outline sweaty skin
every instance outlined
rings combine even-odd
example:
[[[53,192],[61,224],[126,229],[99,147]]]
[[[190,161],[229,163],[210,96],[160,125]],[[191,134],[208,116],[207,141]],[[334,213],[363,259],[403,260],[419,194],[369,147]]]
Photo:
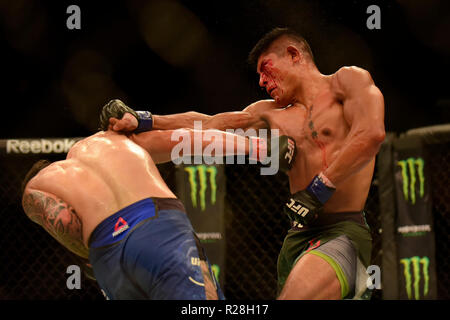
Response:
[[[335,161],[347,139],[350,127],[343,115],[342,103],[336,100],[331,89],[319,95],[309,110],[301,104],[295,104],[285,109],[270,109],[261,113],[260,117],[267,123],[267,127],[271,129],[279,129],[281,134],[288,135],[296,141],[297,155],[289,172],[289,182],[291,194],[306,188],[315,175],[327,169],[331,163]],[[342,182],[337,183],[330,179],[338,187],[333,196],[324,206],[324,212],[335,212],[358,211],[363,209],[369,190],[373,172],[375,159],[373,156],[360,171],[354,173]],[[272,101],[258,103],[272,105]]]
[[[83,257],[87,257],[89,236],[99,223],[119,210],[140,200],[150,197],[177,198],[161,178],[155,163],[170,161],[170,151],[180,141],[172,141],[173,131],[154,131],[128,136],[111,131],[97,133],[76,143],[69,151],[65,160],[55,162],[43,169],[29,181],[24,192],[22,204],[27,215],[35,222],[41,225],[62,244],[75,253]],[[220,133],[224,141],[228,138],[237,138],[236,150],[227,150],[224,142],[222,153],[230,152],[238,154],[248,154],[248,142],[246,138],[214,130],[204,131],[184,130],[183,133],[190,135],[192,140],[201,138],[201,151],[212,142],[202,139],[202,135],[213,132]]]
[[[80,235],[73,234],[74,239],[73,244],[75,254],[83,248],[87,248],[89,236],[98,224],[110,215],[131,204],[148,197],[160,197],[175,198],[174,194],[168,188],[161,177],[152,159],[148,153],[125,136],[109,131],[98,133],[75,144],[70,150],[65,160],[55,162],[45,168],[28,183],[23,201],[25,212],[37,211],[28,201],[33,198],[45,202],[54,201],[59,202],[60,200],[68,204],[73,208],[72,213],[76,215],[73,219],[78,219],[81,226]],[[65,220],[60,215],[66,212],[60,212],[51,220],[47,216],[35,218],[47,221],[54,220],[53,224],[59,223],[63,225]],[[36,215],[43,214],[38,211]]]
[[[138,201],[149,197],[176,198],[161,177],[154,162],[170,161],[170,152],[178,141],[172,141],[172,131],[154,131],[128,136],[108,130],[100,132],[76,143],[70,150],[65,160],[55,162],[44,168],[27,183],[22,200],[24,210],[31,220],[40,225],[61,244],[74,253],[88,260],[89,254],[89,238],[95,227],[105,219],[121,209]],[[247,154],[249,146],[247,138],[211,130],[207,131],[181,130],[185,136],[190,136],[192,142],[200,140],[202,151],[210,144],[209,140],[204,139],[204,135],[214,133],[225,141],[228,138],[235,138],[236,146],[231,154]],[[200,265],[203,275],[206,296],[208,300],[218,300],[217,291],[205,260]],[[226,155],[228,151],[223,143],[223,150],[216,150]]]

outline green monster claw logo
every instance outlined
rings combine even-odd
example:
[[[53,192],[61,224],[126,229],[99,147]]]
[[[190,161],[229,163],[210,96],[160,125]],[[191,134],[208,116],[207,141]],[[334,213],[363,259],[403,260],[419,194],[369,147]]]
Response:
[[[402,177],[403,183],[403,193],[406,201],[410,200],[413,205],[416,201],[416,171],[419,179],[419,194],[421,198],[424,196],[424,186],[425,184],[424,167],[425,164],[423,158],[407,158],[409,159],[398,161],[397,163],[401,168]],[[410,176],[410,179],[407,177]]]
[[[196,208],[198,203],[197,196],[198,194],[200,205],[201,210],[204,211],[206,207],[206,192],[208,184],[207,178],[207,174],[209,174],[209,183],[211,190],[211,194],[210,198],[211,204],[216,204],[216,197],[217,187],[216,182],[217,168],[214,166],[199,165],[195,166],[188,166],[183,169],[188,173],[191,190],[190,194],[193,207]],[[200,189],[197,192],[197,187]],[[198,177],[198,184],[197,181],[197,175]]]
[[[423,297],[427,296],[429,291],[429,257],[423,257],[413,256],[415,257],[401,259],[400,262],[404,267],[404,272],[406,288],[408,299],[412,299],[412,288],[414,288],[414,297],[416,300],[420,300],[420,283],[421,279],[420,266],[422,266],[423,270],[424,285],[423,286]],[[412,268],[412,274],[410,273]]]

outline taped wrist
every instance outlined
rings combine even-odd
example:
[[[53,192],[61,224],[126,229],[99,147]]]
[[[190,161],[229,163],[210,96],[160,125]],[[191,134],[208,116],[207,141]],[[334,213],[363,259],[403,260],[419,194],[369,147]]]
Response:
[[[148,111],[136,111],[138,121],[138,125],[137,129],[135,129],[134,133],[139,133],[148,131],[152,130],[153,124],[153,119],[152,114]]]
[[[336,189],[329,179],[322,173],[318,174],[320,175],[316,175],[306,189],[308,191],[312,194],[323,204],[329,200],[335,191]]]

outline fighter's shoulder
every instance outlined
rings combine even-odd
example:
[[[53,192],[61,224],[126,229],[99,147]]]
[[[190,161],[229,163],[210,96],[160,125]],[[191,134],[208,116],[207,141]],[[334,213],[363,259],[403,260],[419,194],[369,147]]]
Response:
[[[279,107],[273,99],[267,99],[265,100],[260,100],[253,103],[249,105],[245,108],[242,110],[245,112],[257,113],[261,113],[269,110],[279,108]]]
[[[342,67],[332,75],[332,83],[337,86],[343,88],[341,87],[365,86],[373,84],[373,80],[369,72],[362,68],[355,66],[346,66]]]
[[[36,189],[41,190],[45,188],[49,181],[54,181],[54,177],[56,176],[64,170],[65,163],[68,160],[62,160],[56,161],[51,163],[47,166],[43,168],[32,178],[28,182],[25,189]]]

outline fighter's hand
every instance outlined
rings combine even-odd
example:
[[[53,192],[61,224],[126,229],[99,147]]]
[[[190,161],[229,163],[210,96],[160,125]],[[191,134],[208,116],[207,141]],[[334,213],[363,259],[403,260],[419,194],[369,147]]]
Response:
[[[336,189],[328,179],[321,173],[313,179],[306,189],[300,191],[292,195],[285,205],[284,210],[292,222],[296,225],[302,226],[307,225],[314,221],[320,214],[323,210],[324,205],[333,194]]]
[[[151,130],[153,126],[153,121],[152,114],[148,111],[136,111],[126,105],[122,101],[115,99],[108,102],[103,108],[101,112],[99,121],[100,125],[99,129],[105,131],[109,129],[117,131],[126,131],[134,127],[134,133],[138,133]],[[124,119],[126,113],[130,114]],[[136,119],[135,120],[131,120],[130,116]]]
[[[138,121],[135,116],[134,116],[130,113],[127,112],[123,115],[122,119],[114,118],[115,117],[109,118],[109,123],[108,130],[111,130],[119,132],[132,132],[137,129],[138,125]]]

